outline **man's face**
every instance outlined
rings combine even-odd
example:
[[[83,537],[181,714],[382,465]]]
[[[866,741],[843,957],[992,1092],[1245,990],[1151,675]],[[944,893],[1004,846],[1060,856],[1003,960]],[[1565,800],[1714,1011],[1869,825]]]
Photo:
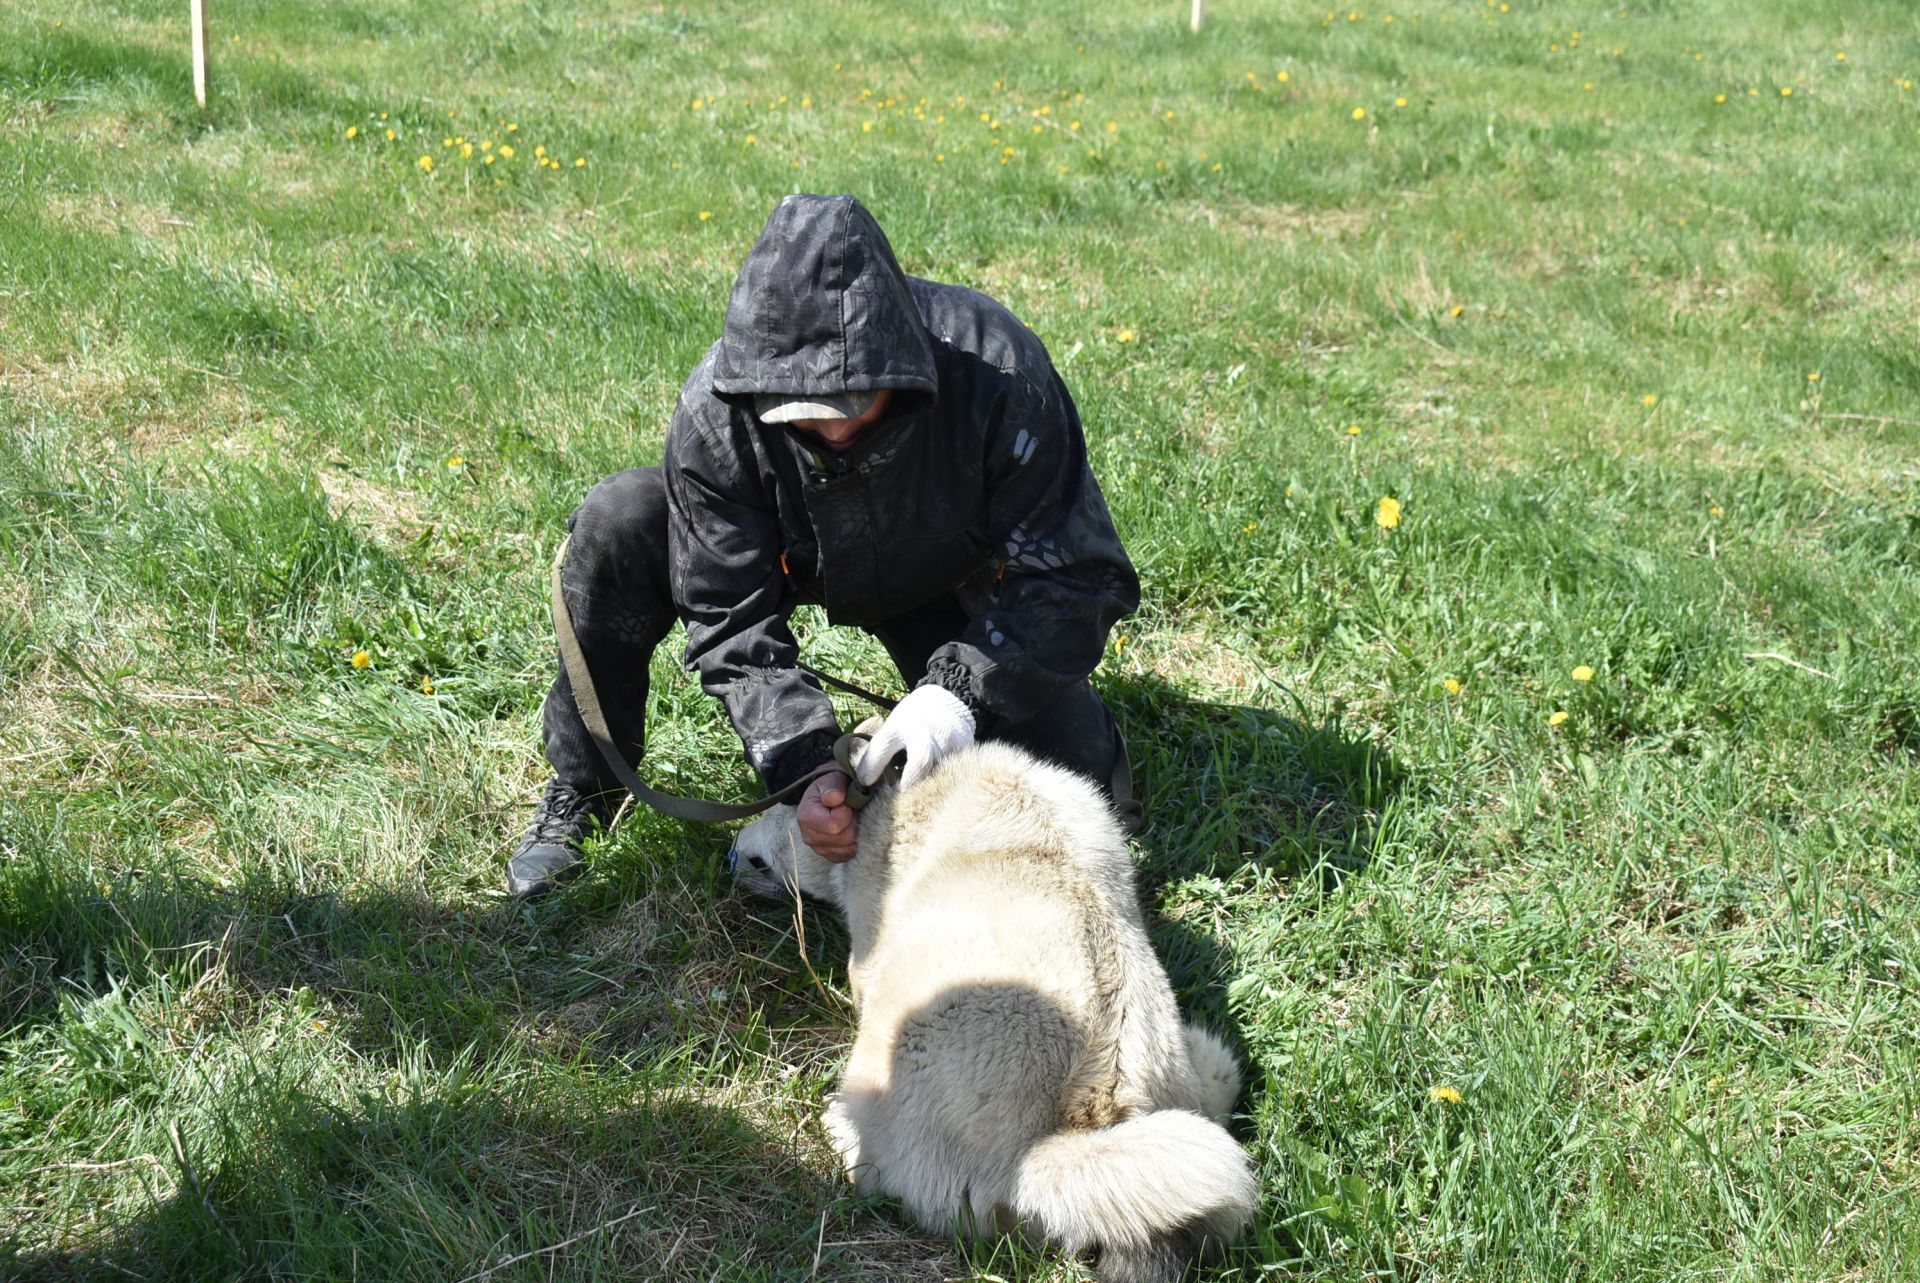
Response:
[[[817,440],[827,449],[835,453],[844,453],[851,449],[863,432],[886,415],[892,394],[891,390],[881,390],[871,405],[858,417],[845,419],[802,419],[792,421],[788,426],[808,434]]]

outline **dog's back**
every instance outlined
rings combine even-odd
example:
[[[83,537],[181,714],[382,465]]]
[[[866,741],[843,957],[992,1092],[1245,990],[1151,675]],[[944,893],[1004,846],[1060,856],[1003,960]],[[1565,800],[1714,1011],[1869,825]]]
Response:
[[[853,981],[860,1008],[858,1037],[828,1122],[862,1189],[897,1196],[932,1230],[1006,1231],[1021,1225],[1068,1249],[1097,1251],[1103,1280],[1171,1279],[1203,1242],[1236,1238],[1254,1208],[1254,1185],[1245,1154],[1220,1125],[1238,1089],[1232,1057],[1212,1036],[1183,1023],[1141,920],[1123,837],[1102,796],[1086,781],[1003,745],[982,745],[961,752],[904,795],[882,794],[863,816],[859,856],[846,867],[840,898],[854,935]]]

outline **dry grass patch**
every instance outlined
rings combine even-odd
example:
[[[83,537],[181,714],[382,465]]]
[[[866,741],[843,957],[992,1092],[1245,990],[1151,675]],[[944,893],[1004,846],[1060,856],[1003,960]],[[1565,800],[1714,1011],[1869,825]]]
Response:
[[[343,520],[351,518],[367,526],[377,541],[390,547],[416,542],[436,524],[421,515],[410,497],[401,491],[340,471],[324,469],[316,473],[332,515]]]
[[[1356,234],[1369,225],[1375,216],[1371,210],[1331,208],[1314,209],[1292,204],[1237,204],[1216,208],[1204,202],[1197,202],[1189,208],[1188,215],[1192,221],[1204,222],[1211,228],[1226,231],[1239,237],[1264,241],[1279,239],[1290,245],[1301,239],[1335,240]]]
[[[104,235],[134,234],[153,239],[179,235],[182,230],[194,228],[196,224],[171,211],[137,201],[124,200],[110,192],[101,192],[90,200],[74,194],[59,194],[47,199],[44,210],[50,221]]]
[[[1208,697],[1252,704],[1260,702],[1255,698],[1271,681],[1262,667],[1248,653],[1251,649],[1236,638],[1216,636],[1194,627],[1171,632],[1157,632],[1141,639],[1140,648],[1146,654],[1127,666],[1129,672],[1151,674],[1177,687]]]

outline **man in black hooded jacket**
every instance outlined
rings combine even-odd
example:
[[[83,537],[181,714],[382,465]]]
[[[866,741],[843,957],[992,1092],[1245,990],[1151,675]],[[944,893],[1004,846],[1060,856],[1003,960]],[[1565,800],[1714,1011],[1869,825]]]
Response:
[[[973,738],[1007,740],[1106,783],[1123,749],[1112,717],[1088,681],[1115,622],[1138,606],[1138,582],[1090,469],[1077,409],[1040,341],[1003,306],[979,292],[904,275],[873,216],[854,198],[794,195],[775,209],[734,284],[721,337],[686,381],[668,429],[663,466],[620,473],[598,484],[574,514],[561,587],[617,746],[635,763],[643,750],[649,656],[677,617],[687,624],[686,662],[727,711],[767,789],[777,790],[831,759],[838,728],[830,700],[800,668],[789,619],[797,603],[821,603],[831,623],[859,625],[879,638],[912,691],[889,716],[866,760],[880,762],[904,748],[908,783]],[[537,894],[578,857],[579,838],[610,818],[618,787],[581,723],[563,667],[543,707],[544,746],[556,775],[508,867],[509,890]],[[827,773],[809,786],[797,808],[804,837],[830,860],[852,856],[855,826],[843,774]]]

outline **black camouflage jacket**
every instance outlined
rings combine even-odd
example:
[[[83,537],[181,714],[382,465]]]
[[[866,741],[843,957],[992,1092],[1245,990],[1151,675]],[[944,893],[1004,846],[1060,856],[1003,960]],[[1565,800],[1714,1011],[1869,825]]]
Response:
[[[1076,408],[1040,341],[1002,305],[975,291],[906,276],[878,225],[855,198],[798,195],[777,207],[735,282],[722,336],[686,381],[669,427],[665,452],[672,589],[689,634],[685,662],[725,704],[750,760],[770,788],[778,788],[829,757],[836,723],[828,697],[799,670],[788,618],[799,601],[822,603],[832,623],[877,624],[951,593],[967,616],[966,629],[932,655],[926,677],[969,703],[983,729],[1023,720],[1063,685],[1085,678],[1097,664],[1113,623],[1137,607],[1139,585],[1090,468]],[[818,448],[801,431],[759,423],[752,411],[753,393],[823,393],[893,388],[894,408],[843,456]]]

